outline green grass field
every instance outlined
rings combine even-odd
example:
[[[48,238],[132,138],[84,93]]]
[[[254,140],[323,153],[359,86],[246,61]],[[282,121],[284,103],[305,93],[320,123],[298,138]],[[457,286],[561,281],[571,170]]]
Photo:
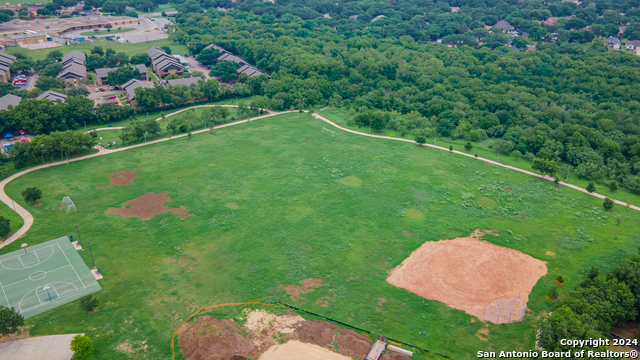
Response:
[[[202,134],[36,171],[9,182],[5,191],[34,214],[35,224],[23,239],[32,245],[72,233],[79,224],[83,241],[90,241],[97,266],[104,275],[97,313],[87,315],[75,301],[26,320],[32,335],[84,332],[93,338],[96,359],[169,359],[172,332],[199,307],[218,303],[248,301],[281,301],[459,359],[472,359],[478,350],[533,350],[538,315],[553,308],[545,299],[558,274],[567,279],[561,293],[575,287],[592,265],[607,270],[618,260],[636,252],[640,243],[639,213],[616,205],[614,213],[604,212],[599,199],[525,175],[445,152],[394,141],[374,139],[338,131],[334,138],[320,132],[326,124],[305,114],[291,113]],[[395,287],[385,281],[388,272],[424,242],[466,236],[478,228],[497,229],[500,236],[485,239],[497,245],[513,248],[547,262],[548,274],[533,287],[528,305],[531,313],[521,322],[507,325],[486,325],[469,315]],[[183,219],[168,212],[146,221],[104,213],[144,194],[166,192],[171,199],[165,206],[188,208],[193,215]],[[293,301],[282,288],[308,278],[322,278],[324,285]],[[108,172],[127,169],[138,174],[130,185],[96,188],[110,183]],[[23,205],[20,193],[30,185],[43,190],[43,206]],[[69,194],[79,211],[70,216],[57,209],[61,199]],[[20,240],[0,250],[2,254],[19,249]],[[487,343],[475,334],[486,326],[489,330]],[[79,255],[90,265],[90,257],[86,250]],[[427,359],[431,356],[417,353],[413,359]],[[622,216],[622,224],[616,227],[615,215]]]
[[[497,160],[504,164],[513,166],[534,172],[536,171],[532,169],[532,162],[522,158],[517,159],[507,155],[501,154],[499,160],[496,153],[489,147],[491,140],[484,141],[479,143],[471,143],[475,147],[471,150],[467,152],[464,148],[466,140],[456,140],[444,137],[438,137],[436,140],[437,145],[445,147],[453,146],[455,150],[461,151],[471,154],[478,154],[478,156],[493,160]],[[609,188],[601,184],[596,184],[596,192],[615,199],[636,205],[640,205],[640,195],[631,193],[620,189],[614,192],[610,191]],[[334,122],[340,121],[339,125],[343,127],[367,133],[369,129],[367,127],[349,126],[346,121],[347,115],[344,109],[329,109],[318,111],[319,114]],[[569,174],[568,182],[584,188],[588,185],[589,181],[578,177],[574,171]],[[383,129],[380,133],[374,132],[374,134],[389,136],[392,134],[396,137],[402,137],[397,131],[390,129]],[[415,138],[411,134],[407,134],[403,137],[413,140]],[[565,172],[557,176],[564,181],[566,177]],[[434,138],[432,137],[428,139],[428,143],[433,144]]]
[[[75,50],[83,51],[90,54],[90,50],[95,46],[114,49],[117,52],[123,52],[130,56],[141,53],[153,46],[169,46],[174,54],[186,54],[190,52],[187,47],[183,45],[177,44],[167,39],[134,44],[122,44],[102,39],[95,39],[91,41],[85,41],[78,44],[73,44],[50,48],[31,50],[17,47],[7,48],[5,51],[10,54],[22,53],[36,60],[44,60],[49,52],[56,50],[60,50],[65,54]]]
[[[132,28],[119,28],[121,29],[116,28],[116,29],[107,30],[89,31],[81,33],[79,34],[82,35],[88,36],[97,35],[114,34],[119,33],[128,32],[136,29]]]

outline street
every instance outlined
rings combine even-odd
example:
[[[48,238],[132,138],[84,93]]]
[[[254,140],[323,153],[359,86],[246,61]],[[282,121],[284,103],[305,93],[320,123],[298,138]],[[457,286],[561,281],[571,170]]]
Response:
[[[209,71],[192,56],[186,58],[189,64],[195,71],[199,71],[203,73],[205,76],[207,80],[211,78],[209,75]]]

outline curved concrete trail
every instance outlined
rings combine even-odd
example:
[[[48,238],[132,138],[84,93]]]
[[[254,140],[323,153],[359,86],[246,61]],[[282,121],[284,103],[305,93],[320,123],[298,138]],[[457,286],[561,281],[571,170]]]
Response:
[[[41,169],[109,154],[167,141],[177,138],[188,136],[188,134],[183,134],[171,137],[159,139],[113,150],[109,150],[102,148],[96,153],[63,161],[40,165],[24,170],[12,175],[4,180],[0,181],[0,200],[8,206],[16,211],[23,219],[24,223],[21,228],[0,244],[0,248],[4,247],[24,235],[34,223],[34,218],[29,212],[6,195],[4,188],[11,181],[18,177],[33,171]],[[539,178],[546,180],[553,181],[552,177],[535,173],[530,171],[507,165],[495,161],[454,150],[452,152],[464,156],[483,161],[489,164],[506,168]],[[345,128],[340,126],[320,115],[315,113],[311,116],[329,124],[334,127],[346,132],[368,137],[399,141],[410,143],[416,143],[412,140],[365,133]],[[193,131],[192,134],[197,134],[212,130],[219,129],[252,121],[296,111],[295,109],[290,111],[276,112],[270,111],[265,115],[221,125],[208,129]],[[227,107],[237,107],[237,105],[199,105],[179,110],[166,115],[165,118],[169,117],[194,108],[222,106]],[[564,182],[560,181],[559,184],[580,191],[589,195],[604,199],[606,196],[596,193],[589,193],[583,188]],[[636,211],[640,211],[640,207],[621,201],[613,199],[616,204],[628,207]],[[111,130],[116,130],[124,127],[108,127],[90,130],[90,131]],[[446,148],[429,144],[424,146],[445,151],[450,151]],[[156,121],[163,120],[160,116]]]

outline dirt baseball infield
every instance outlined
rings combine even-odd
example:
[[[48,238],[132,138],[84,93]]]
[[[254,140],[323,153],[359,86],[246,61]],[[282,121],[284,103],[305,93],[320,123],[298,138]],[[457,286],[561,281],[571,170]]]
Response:
[[[526,305],[529,293],[540,277],[547,273],[546,263],[513,249],[501,247],[479,239],[485,234],[493,232],[476,230],[471,236],[449,240],[433,241],[426,242],[399,265],[390,272],[387,282],[429,299],[440,301],[451,307],[462,310],[483,320],[485,308],[498,299],[520,298]]]

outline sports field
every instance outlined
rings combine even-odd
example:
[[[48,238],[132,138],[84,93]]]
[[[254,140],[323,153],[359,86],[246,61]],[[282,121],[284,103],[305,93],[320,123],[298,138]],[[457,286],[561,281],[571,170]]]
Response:
[[[18,310],[26,319],[102,289],[66,236],[34,246],[28,246],[23,250],[19,250],[0,256],[0,305]]]
[[[339,131],[333,138],[320,130],[328,125],[305,114],[291,113],[192,136],[32,172],[9,183],[5,191],[31,212],[36,221],[23,240],[33,246],[80,227],[83,241],[91,241],[96,264],[105,278],[101,282],[103,290],[94,295],[101,301],[96,314],[86,314],[74,301],[27,320],[32,335],[85,332],[92,337],[98,359],[169,359],[172,333],[200,307],[213,304],[250,301],[280,301],[459,359],[473,358],[478,350],[503,349],[512,351],[534,349],[537,317],[553,308],[545,299],[559,274],[567,280],[560,293],[572,289],[592,265],[607,270],[618,260],[636,252],[640,243],[639,213],[617,205],[612,213],[602,210],[602,200],[545,181],[450,153],[399,142],[369,138]],[[487,324],[467,313],[387,282],[388,274],[426,242],[467,237],[477,229],[493,229],[481,239],[545,262],[547,273],[538,280],[528,296],[527,313],[523,322],[504,325]],[[31,185],[43,190],[43,205],[36,207],[22,203],[20,193]],[[65,194],[74,199],[78,212],[69,214],[57,208]],[[18,250],[21,240],[2,249],[1,253]],[[78,254],[87,264],[92,263],[87,250]],[[417,354],[412,359],[428,359],[429,354]],[[482,275],[490,285],[491,272]]]

